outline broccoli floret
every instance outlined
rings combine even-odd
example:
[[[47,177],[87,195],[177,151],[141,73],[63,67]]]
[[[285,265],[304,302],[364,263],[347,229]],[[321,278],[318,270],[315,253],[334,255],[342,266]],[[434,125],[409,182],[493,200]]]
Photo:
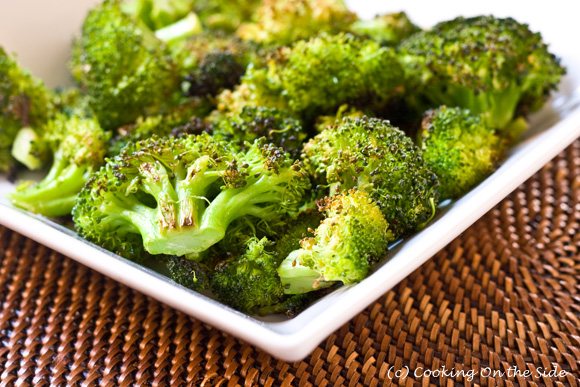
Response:
[[[204,26],[213,31],[223,31],[233,33],[243,22],[250,21],[263,0],[196,0],[194,10],[200,17]]]
[[[265,54],[255,44],[243,41],[237,37],[220,33],[202,34],[177,42],[171,45],[170,49],[175,60],[179,65],[184,78],[183,88],[188,96],[214,96],[225,89],[231,89],[239,83],[249,64],[265,64]]]
[[[420,146],[422,150],[423,157],[427,165],[438,177],[440,184],[438,188],[441,199],[456,198],[464,194],[494,171],[496,162],[501,154],[502,142],[493,129],[489,128],[483,121],[480,116],[473,115],[466,109],[442,107],[428,111],[422,123],[422,130],[419,137]]]
[[[242,145],[247,142],[252,142],[258,138],[265,137],[266,141],[282,148],[289,153],[294,160],[299,157],[302,150],[303,141],[306,139],[307,135],[299,121],[293,118],[286,112],[274,108],[256,107],[244,107],[241,113],[230,117],[227,117],[215,122],[214,132],[214,136]]]
[[[365,117],[360,119],[346,119],[341,123],[326,129],[308,142],[304,147],[304,158],[308,163],[315,180],[322,186],[329,185],[329,195],[334,195],[345,189],[357,188],[368,193],[379,205],[395,237],[399,237],[422,226],[433,217],[438,196],[436,188],[438,184],[436,176],[430,171],[422,157],[420,151],[407,136],[388,122],[378,119]]]
[[[300,243],[301,248],[290,253],[280,266],[278,272],[286,294],[298,294],[312,291],[330,286],[337,282],[348,284],[359,282],[366,277],[372,264],[378,261],[386,250],[388,243],[394,240],[393,234],[389,229],[389,225],[383,216],[379,207],[365,191],[351,190],[323,200],[320,204],[320,210],[326,217],[314,232],[315,237],[303,239]]]
[[[0,46],[0,172],[7,172],[15,164],[11,155],[11,148],[19,130],[25,127],[37,127],[43,125],[54,113],[54,96],[44,85],[41,81],[35,78],[27,71],[20,67],[16,60],[9,56]]]
[[[255,217],[259,221],[275,223],[284,215],[296,211],[303,194],[309,187],[308,175],[300,163],[292,161],[281,149],[258,141],[237,154],[227,143],[216,141],[208,134],[178,138],[152,139],[126,146],[120,155],[110,160],[87,184],[81,193],[73,212],[74,219],[81,236],[114,251],[118,250],[115,238],[122,238],[128,234],[138,234],[142,236],[145,249],[152,254],[184,255],[201,253],[224,238],[227,228],[234,220],[247,216]]]
[[[44,129],[41,141],[46,143],[53,155],[52,167],[46,177],[40,183],[24,182],[19,185],[16,190],[8,195],[13,204],[29,211],[51,217],[60,216],[70,214],[77,196],[93,172],[99,168],[104,161],[109,138],[109,134],[102,130],[98,123],[93,119],[70,118],[60,114],[55,119],[48,122]]]
[[[421,30],[420,28],[413,24],[408,17],[405,12],[399,12],[390,14],[378,15],[374,18],[370,20],[358,20],[350,26],[350,31],[357,35],[366,36],[384,45],[393,46],[397,45],[404,39]]]
[[[265,238],[251,238],[247,242],[244,254],[218,264],[211,280],[212,291],[218,296],[220,300],[234,308],[245,313],[254,313],[260,308],[278,304],[283,300],[284,294],[281,283],[276,270],[282,260],[269,250],[272,242]]]
[[[287,99],[291,111],[317,117],[318,113],[332,111],[346,102],[354,105],[362,103],[369,108],[383,105],[396,93],[403,74],[392,49],[381,47],[374,41],[361,41],[348,34],[341,34],[336,36],[324,35],[313,40],[296,43],[279,73],[283,92]]]
[[[91,10],[84,22],[81,39],[77,40],[72,62],[73,72],[80,80],[82,86],[89,96],[89,103],[104,129],[115,129],[125,124],[133,122],[139,117],[155,112],[179,90],[180,80],[178,69],[171,59],[165,46],[146,26],[133,17],[123,12],[119,2],[114,0],[108,0]]]
[[[171,256],[167,258],[166,265],[170,273],[171,279],[177,283],[183,286],[196,291],[209,290],[211,285],[210,282],[211,270],[202,264],[182,257]]]
[[[288,45],[299,40],[310,38],[324,32],[334,34],[347,30],[348,27],[357,17],[347,9],[342,0],[289,0],[285,1],[271,0],[263,0],[261,5],[256,12],[255,22],[242,25],[238,31],[238,35],[243,39],[257,42],[263,44],[281,46]]]
[[[313,120],[320,115],[334,112],[343,104],[348,103],[356,107],[363,106],[369,109],[380,109],[394,96],[400,94],[403,77],[403,71],[396,59],[393,49],[380,46],[377,42],[361,40],[349,34],[340,34],[334,36],[326,35],[300,42],[290,49],[282,49],[269,62],[267,68],[248,68],[240,86],[232,93],[221,99],[220,103],[231,111],[244,105],[276,107],[287,110],[297,117],[305,121]]]
[[[489,15],[470,18],[459,18],[437,24],[432,30],[420,32],[411,36],[400,44],[400,60],[404,65],[410,93],[415,93],[424,98],[432,105],[456,106],[469,109],[473,114],[483,114],[487,124],[493,128],[507,130],[503,135],[509,137],[509,126],[517,112],[531,112],[539,109],[551,91],[555,89],[565,71],[556,57],[550,53],[540,34],[531,32],[526,24],[521,24],[510,18],[500,19]]]
[[[216,95],[224,89],[230,89],[239,84],[241,78],[245,72],[245,67],[233,54],[226,52],[214,52],[206,55],[199,64],[197,68],[184,79],[189,83],[187,95],[192,96],[197,96]]]

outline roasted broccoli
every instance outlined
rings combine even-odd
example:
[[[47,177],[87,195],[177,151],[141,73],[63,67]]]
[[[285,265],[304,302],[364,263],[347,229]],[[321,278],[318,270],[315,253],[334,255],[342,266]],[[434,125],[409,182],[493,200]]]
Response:
[[[500,156],[502,149],[502,141],[496,134],[494,129],[489,128],[479,116],[473,115],[466,109],[443,107],[428,111],[423,121],[419,139],[423,157],[427,165],[437,176],[440,183],[438,190],[442,199],[457,198],[487,177],[495,168],[495,164]]]
[[[366,277],[372,264],[378,261],[386,250],[388,243],[395,239],[379,207],[366,192],[353,189],[325,199],[319,203],[321,212],[325,213],[325,218],[314,232],[314,237],[303,239],[300,243],[301,248],[290,253],[280,266],[278,272],[286,294],[298,294],[313,291],[332,285],[337,282],[348,284],[359,282]]]
[[[250,21],[255,14],[256,10],[260,5],[263,0],[196,0],[194,10],[200,17],[204,27],[215,32],[223,31],[231,33],[234,33],[239,26],[244,22]]]
[[[493,128],[505,129],[503,136],[511,137],[509,126],[517,114],[531,112],[540,108],[550,92],[555,89],[565,71],[556,57],[550,53],[540,34],[531,32],[526,24],[521,24],[510,18],[500,19],[489,15],[470,18],[460,18],[438,24],[431,30],[417,33],[402,42],[399,51],[400,60],[405,69],[409,92],[427,100],[428,104],[454,106],[468,109],[474,114],[483,114],[486,123]]]
[[[166,101],[170,100],[172,93],[179,91],[180,81],[178,68],[171,59],[165,46],[145,25],[139,23],[137,19],[122,11],[120,3],[114,0],[105,0],[102,4],[91,10],[84,22],[81,38],[77,40],[72,63],[72,70],[89,96],[89,102],[101,125],[107,129],[115,129],[125,124],[133,122],[139,117],[156,112]]]
[[[306,121],[314,120],[319,115],[335,112],[342,104],[349,103],[356,107],[363,106],[368,109],[381,108],[394,96],[400,93],[403,76],[403,72],[395,57],[394,51],[390,48],[382,47],[376,42],[369,40],[365,41],[348,34],[326,35],[300,42],[290,49],[283,49],[271,60],[266,68],[249,67],[240,86],[232,93],[228,93],[221,97],[219,106],[233,111],[244,106],[264,106],[281,108]]]
[[[284,294],[281,283],[276,270],[282,260],[270,249],[273,243],[266,238],[252,238],[247,241],[245,250],[243,254],[220,263],[211,277],[211,288],[220,300],[236,309],[246,313],[254,313],[260,308],[278,304],[283,300]]]
[[[356,20],[356,16],[347,9],[342,0],[289,0],[285,1],[269,0],[264,0],[256,12],[255,22],[242,25],[238,31],[238,35],[243,39],[252,41],[267,45],[285,46],[299,40],[311,38],[323,32],[334,34],[347,30],[349,25]]]
[[[355,34],[368,37],[384,45],[392,46],[396,46],[404,39],[421,30],[409,20],[405,12],[399,12],[390,14],[378,15],[374,18],[370,20],[358,20],[350,26],[350,31]]]
[[[54,95],[44,85],[41,81],[35,78],[27,71],[20,67],[16,60],[10,56],[0,46],[0,172],[7,172],[15,164],[11,155],[11,148],[19,130],[25,127],[38,127],[44,124],[54,113]]]
[[[299,157],[302,150],[303,142],[306,138],[307,134],[303,129],[299,121],[293,118],[286,112],[274,108],[256,107],[243,107],[242,112],[238,114],[215,121],[214,132],[214,136],[221,139],[234,142],[241,145],[248,142],[252,142],[258,138],[265,137],[266,141],[282,148],[289,153],[294,160]]]
[[[203,34],[180,42],[172,46],[173,54],[185,73],[185,84],[186,94],[190,96],[213,96],[225,89],[231,89],[239,83],[249,64],[264,64],[266,60],[260,56],[261,52],[256,45],[243,41],[236,37],[221,34],[213,35]]]
[[[151,139],[126,146],[120,155],[110,160],[87,184],[80,195],[73,212],[78,231],[85,238],[113,251],[118,251],[117,243],[129,234],[141,234],[145,249],[152,254],[164,254],[181,256],[199,254],[224,238],[229,224],[242,217],[251,216],[259,221],[275,223],[287,213],[296,211],[303,194],[309,187],[308,176],[300,163],[294,162],[280,149],[258,140],[242,152],[235,152],[227,143],[216,141],[208,134],[179,138]]]
[[[328,184],[330,196],[334,195],[346,189],[357,188],[370,194],[380,207],[395,237],[399,237],[422,226],[432,218],[438,201],[437,186],[437,178],[426,165],[419,150],[407,136],[388,122],[379,119],[363,117],[359,119],[346,119],[341,123],[328,128],[309,141],[304,147],[304,157],[317,183],[323,186]]]
[[[204,265],[195,261],[187,259],[184,257],[171,256],[166,258],[166,265],[172,280],[181,285],[190,289],[198,291],[209,290],[211,286],[210,280],[212,272],[212,270]]]
[[[29,211],[51,217],[60,216],[70,214],[78,194],[82,189],[92,173],[104,163],[104,159],[107,149],[109,134],[102,130],[98,123],[93,119],[84,119],[76,117],[70,117],[60,114],[53,120],[49,121],[43,129],[43,133],[39,141],[45,143],[53,156],[52,165],[49,172],[41,182],[37,183],[27,181],[20,184],[17,189],[8,195],[13,204]]]

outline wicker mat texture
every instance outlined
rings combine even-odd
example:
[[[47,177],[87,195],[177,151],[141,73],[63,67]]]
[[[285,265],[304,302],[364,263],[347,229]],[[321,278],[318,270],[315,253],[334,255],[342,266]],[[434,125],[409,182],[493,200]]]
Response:
[[[113,281],[14,232],[0,226],[0,386],[303,386],[334,386],[383,385],[580,386],[580,141],[577,141],[438,254],[327,339],[304,361],[286,364],[239,340]],[[460,374],[459,370],[474,370],[473,378]],[[445,375],[445,369],[454,371],[461,375]],[[525,378],[525,370],[533,374]]]

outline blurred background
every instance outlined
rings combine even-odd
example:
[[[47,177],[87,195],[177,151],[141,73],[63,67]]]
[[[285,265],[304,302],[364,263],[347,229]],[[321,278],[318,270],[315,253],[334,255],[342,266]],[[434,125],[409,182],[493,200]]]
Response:
[[[71,83],[65,66],[69,54],[71,39],[77,33],[88,9],[102,0],[0,0],[0,45],[4,46],[8,51],[17,53],[20,62],[38,76],[44,79],[49,86],[56,86]],[[393,12],[401,10],[407,11],[412,21],[423,27],[429,27],[439,20],[448,19],[459,15],[470,16],[480,14],[493,14],[499,17],[512,16],[521,22],[529,23],[532,29],[541,31],[545,41],[551,43],[552,51],[564,58],[564,63],[568,68],[580,66],[580,59],[575,59],[566,52],[580,50],[577,41],[577,30],[573,27],[578,24],[577,18],[580,13],[580,2],[576,0],[528,1],[491,0],[482,1],[440,0],[436,2],[421,0],[345,0],[349,8],[357,12],[361,17],[370,18],[378,13]]]

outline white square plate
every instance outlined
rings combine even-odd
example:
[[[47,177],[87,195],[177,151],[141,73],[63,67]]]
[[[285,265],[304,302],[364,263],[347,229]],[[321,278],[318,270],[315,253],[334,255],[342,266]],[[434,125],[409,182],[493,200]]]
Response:
[[[529,23],[533,30],[542,32],[552,51],[561,57],[569,72],[562,84],[560,90],[542,111],[533,116],[531,128],[520,145],[511,150],[500,168],[491,176],[461,199],[450,205],[425,229],[394,248],[374,273],[358,285],[341,288],[321,299],[293,319],[283,320],[270,318],[258,319],[247,316],[204,296],[177,285],[163,276],[88,243],[70,231],[46,219],[14,208],[4,199],[3,194],[13,189],[13,185],[0,175],[0,223],[21,233],[108,276],[249,342],[284,360],[293,361],[304,358],[326,337],[366,307],[431,257],[572,142],[580,136],[580,98],[575,91],[580,84],[580,53],[570,33],[577,14],[572,1],[550,1],[549,11],[529,3],[524,9],[521,2],[492,1],[475,3],[462,1],[440,1],[430,10],[432,2],[410,1],[390,1],[383,4],[376,0],[348,1],[350,8],[369,18],[380,12],[405,10],[416,23],[425,26],[460,15],[494,14],[499,17],[511,16],[521,22]],[[11,51],[18,51],[25,65],[38,74],[48,74],[47,83],[54,85],[63,79],[66,52],[51,62],[51,68],[42,67],[44,62],[33,60],[37,48],[50,54],[51,45],[60,47],[70,42],[70,32],[77,28],[88,4],[96,0],[73,1],[57,0],[83,12],[71,11],[70,15],[58,13],[52,2],[26,0],[21,2],[1,2],[0,7],[0,44],[5,44]],[[47,42],[45,25],[32,23],[27,14],[31,7],[47,7],[42,18],[49,23],[68,26],[68,33],[53,36]],[[28,34],[15,35],[12,31],[22,31],[29,27]],[[34,36],[38,36],[38,44],[34,44]]]

